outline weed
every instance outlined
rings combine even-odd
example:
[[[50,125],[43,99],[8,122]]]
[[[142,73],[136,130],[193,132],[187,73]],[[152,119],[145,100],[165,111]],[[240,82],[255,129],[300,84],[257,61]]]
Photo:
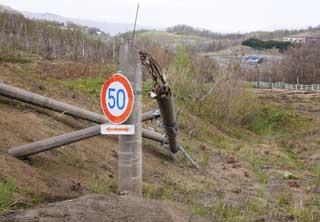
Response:
[[[258,174],[258,178],[261,183],[265,185],[266,184],[268,183],[268,176],[264,173],[262,172]]]
[[[89,77],[85,78],[81,78],[74,80],[67,80],[63,81],[64,85],[69,88],[79,90],[85,93],[90,96],[97,97],[100,95],[102,85],[105,83],[106,79],[103,77]]]
[[[287,206],[289,203],[288,196],[284,194],[282,194],[277,198],[277,202],[278,206],[283,207]]]
[[[0,212],[6,210],[10,209],[13,203],[13,195],[15,191],[16,193],[16,187],[15,182],[13,178],[9,177],[10,178],[6,178],[4,181],[0,181]]]
[[[153,84],[151,81],[144,81],[142,84],[142,94],[143,96],[147,96],[150,91],[151,91]]]
[[[6,55],[2,55],[4,56],[0,56],[0,63],[17,63],[22,64],[29,63],[32,61],[27,59],[20,57],[22,56]]]
[[[305,124],[306,120],[292,111],[283,109],[276,107],[264,105],[261,107],[257,108],[257,110],[248,114],[243,120],[242,123],[251,131],[259,135],[273,137],[277,137],[286,136],[290,133],[294,131],[297,127]]]
[[[200,166],[204,168],[206,168],[208,166],[209,162],[209,157],[208,153],[204,152],[203,151],[200,155],[199,162]]]
[[[94,179],[90,182],[89,186],[89,190],[93,192],[94,193],[104,194],[109,192],[109,182],[107,177],[105,177],[101,179]]]
[[[320,178],[320,163],[318,163],[315,168],[315,172],[318,177]]]
[[[143,194],[144,198],[155,198],[157,195],[157,186],[153,184],[145,184],[143,187]]]

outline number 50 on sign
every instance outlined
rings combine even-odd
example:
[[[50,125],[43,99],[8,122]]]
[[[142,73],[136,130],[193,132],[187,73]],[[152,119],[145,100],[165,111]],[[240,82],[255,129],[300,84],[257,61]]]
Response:
[[[133,108],[134,102],[134,96],[132,87],[128,79],[124,75],[117,73],[111,76],[106,82],[103,86],[101,92],[100,101],[102,109],[107,119],[112,123],[117,125],[121,124],[127,120],[130,116]],[[108,125],[108,127],[103,128],[106,129],[113,129],[115,132],[105,134],[116,134],[117,128],[119,128],[119,134],[130,134],[124,132],[131,132],[131,127],[134,131],[134,126],[129,127],[122,125],[122,129],[120,126],[112,126]],[[100,132],[104,132],[102,128]]]

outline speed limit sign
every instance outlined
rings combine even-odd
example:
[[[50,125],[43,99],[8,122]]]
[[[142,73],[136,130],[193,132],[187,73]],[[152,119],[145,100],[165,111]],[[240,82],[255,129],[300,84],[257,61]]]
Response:
[[[129,117],[131,115],[134,103],[134,95],[132,87],[128,79],[123,75],[119,73],[114,73],[105,83],[102,88],[101,92],[100,101],[102,109],[107,119],[112,123],[118,125],[124,123]],[[119,129],[120,134],[124,134],[127,130],[129,132],[131,128],[123,127],[124,125],[116,127],[108,125],[105,129],[109,129],[114,131],[116,133],[104,133],[107,134],[116,134],[117,129]]]

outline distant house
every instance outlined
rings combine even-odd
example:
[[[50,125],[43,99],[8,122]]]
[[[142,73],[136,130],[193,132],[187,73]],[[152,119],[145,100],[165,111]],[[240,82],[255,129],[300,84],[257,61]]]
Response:
[[[320,43],[320,37],[303,36],[287,36],[289,37],[285,37],[284,36],[283,41],[287,41],[292,43],[295,44],[312,43]]]
[[[284,36],[283,41],[287,41],[293,43],[293,44],[304,43],[306,42],[306,37],[294,36],[288,36],[290,37],[285,37]]]
[[[251,55],[253,56],[247,56],[249,57],[245,58],[245,63],[252,65],[255,65],[263,63],[263,58],[259,56]]]

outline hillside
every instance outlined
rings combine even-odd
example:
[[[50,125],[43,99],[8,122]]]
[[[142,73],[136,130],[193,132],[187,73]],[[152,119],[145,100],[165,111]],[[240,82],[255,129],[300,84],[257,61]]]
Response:
[[[223,221],[248,220],[285,221],[289,218],[308,221],[312,218],[319,218],[318,203],[319,194],[318,137],[318,94],[288,94],[280,92],[276,94],[258,90],[259,100],[274,108],[264,108],[263,115],[275,126],[271,128],[259,117],[249,120],[248,130],[235,125],[228,125],[220,129],[203,118],[198,117],[189,112],[184,106],[179,105],[181,130],[179,136],[181,143],[201,166],[200,171],[190,168],[187,161],[179,154],[177,161],[173,161],[160,145],[145,140],[143,144],[143,190],[145,198],[156,199],[178,205],[192,213],[206,217],[211,220]],[[112,193],[117,191],[117,139],[103,136],[90,139],[37,155],[25,161],[18,160],[6,154],[7,148],[90,126],[87,122],[0,97],[1,130],[0,141],[1,152],[0,161],[0,194],[5,196],[0,206],[2,210],[8,209],[27,208],[93,193]],[[45,68],[52,62],[35,56],[29,63],[1,62],[0,81],[101,113],[98,98],[100,86],[106,76],[100,77],[69,77]],[[156,107],[155,103],[144,97],[144,111]],[[70,69],[57,59],[53,65],[61,70]],[[278,132],[277,121],[285,121],[290,124]],[[286,172],[290,172],[295,178],[284,179]],[[155,124],[148,123],[146,127],[157,128]],[[288,108],[297,109],[298,114],[292,113]],[[302,128],[296,129],[295,124],[302,124]],[[1,194],[3,188],[7,190],[5,194]],[[70,68],[78,65],[70,63]]]
[[[138,31],[137,48],[150,52],[163,69],[173,91],[178,112],[179,130],[178,141],[199,165],[199,169],[194,168],[180,151],[175,157],[160,144],[143,138],[143,199],[134,199],[118,193],[118,138],[114,136],[99,136],[55,149],[21,160],[7,154],[9,148],[92,126],[92,123],[38,107],[0,96],[0,221],[38,220],[69,221],[81,221],[114,219],[120,221],[176,221],[180,222],[221,221],[272,221],[320,221],[320,147],[320,93],[252,88],[238,77],[244,71],[236,65],[222,69],[213,61],[198,55],[185,47],[174,47],[179,44],[189,43],[196,47],[215,40],[207,37],[155,31]],[[115,48],[108,37],[90,33],[86,27],[74,25],[68,26],[53,22],[33,21],[22,16],[2,12],[0,23],[1,38],[0,57],[0,82],[33,92],[102,114],[99,97],[102,85],[108,77],[118,69],[118,59],[114,54]],[[152,87],[152,80],[148,73],[143,73],[142,95],[144,111],[154,110],[159,105],[147,96]],[[163,134],[158,121],[144,122],[143,127]],[[226,54],[240,54],[243,50],[253,53],[248,47],[233,46]],[[161,47],[162,42],[171,47],[171,52]]]

